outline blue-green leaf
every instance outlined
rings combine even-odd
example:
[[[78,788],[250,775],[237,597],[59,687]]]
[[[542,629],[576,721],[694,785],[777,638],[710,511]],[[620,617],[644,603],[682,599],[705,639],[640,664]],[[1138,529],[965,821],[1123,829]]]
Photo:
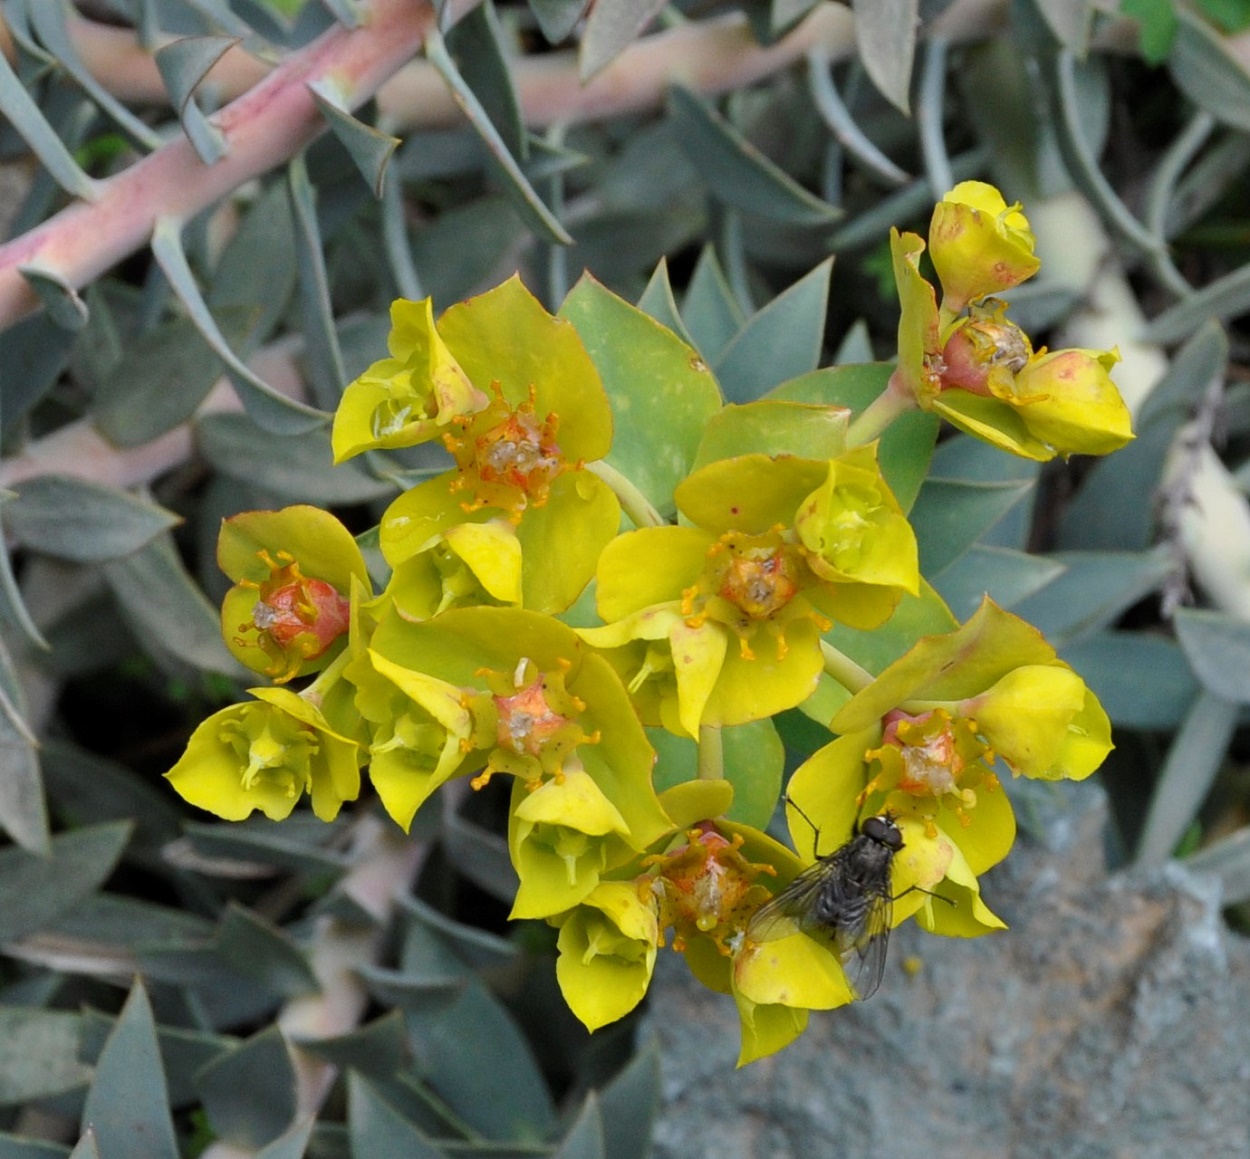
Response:
[[[541,240],[563,245],[571,244],[573,239],[535,191],[474,93],[464,81],[439,34],[432,30],[426,41],[425,49],[427,57],[445,81],[457,106],[463,111],[482,139],[495,168],[503,179],[505,191],[522,218]]]
[[[66,6],[57,0],[51,1],[41,3],[31,3],[26,6],[34,29],[42,44],[55,56],[58,66],[66,72],[117,125],[135,141],[149,150],[157,148],[162,142],[158,133],[128,109],[98,80],[79,55],[66,23]]]
[[[808,191],[762,153],[707,103],[688,89],[676,85],[670,92],[670,114],[675,120],[678,138],[716,197],[740,210],[791,225],[810,226],[827,225],[840,218],[842,211]]]
[[[18,272],[38,295],[52,321],[65,330],[75,333],[83,329],[89,320],[89,312],[86,304],[74,288],[54,270],[44,269],[36,265],[18,265]]]
[[[380,1159],[384,1156],[402,1156],[406,1159],[445,1159],[444,1154],[411,1122],[386,1100],[366,1078],[354,1072],[348,1075],[348,1120],[352,1159]]]
[[[1229,742],[1237,723],[1238,709],[1236,704],[1205,690],[1196,698],[1180,729],[1174,737],[1151,797],[1135,860],[1138,865],[1156,865],[1171,856],[1183,835],[1193,821],[1225,759]]]
[[[928,576],[936,576],[962,555],[1033,489],[1033,482],[984,483],[931,477],[923,485],[912,509],[911,518],[919,546],[921,572]]]
[[[1220,879],[1222,904],[1231,906],[1244,904],[1250,897],[1250,827],[1244,826],[1227,836],[1219,839],[1184,859],[1184,866],[1196,873],[1216,875]]]
[[[506,1010],[482,983],[473,977],[456,1000],[437,1009],[414,1011],[409,1014],[410,1041],[420,1072],[429,1084],[468,1125],[490,1138],[544,1137],[554,1125],[555,1115],[550,1093],[530,1046]],[[490,1066],[483,1066],[483,1059],[491,1059]]]
[[[257,815],[244,822],[224,826],[217,823],[184,823],[183,830],[196,852],[206,858],[230,860],[306,873],[335,875],[344,871],[348,864],[347,856],[326,846],[341,839],[341,832],[336,824],[328,825],[309,814],[296,813],[279,824]]]
[[[50,1097],[86,1085],[92,1073],[78,1058],[80,1019],[78,1013],[6,1006],[0,1008],[0,1105],[12,1106]]]
[[[114,488],[66,475],[38,475],[19,485],[17,500],[5,507],[6,524],[10,532],[26,547],[63,559],[84,563],[98,563],[133,553],[181,521],[174,513]]]
[[[919,20],[919,0],[853,0],[856,42],[860,58],[868,75],[884,96],[905,114],[909,111],[909,86]]]
[[[716,255],[715,249],[709,245],[703,248],[682,302],[681,315],[694,344],[710,364],[714,363],[740,329],[745,321],[741,308],[732,293]]]
[[[582,82],[586,82],[613,60],[644,30],[647,25],[666,5],[669,0],[597,0],[590,11],[581,40],[579,55],[579,71]]]
[[[297,1088],[295,1070],[283,1035],[277,1026],[270,1026],[231,1051],[220,1055],[201,1070],[196,1078],[196,1086],[216,1137],[239,1148],[255,1150],[277,1139],[291,1124],[296,1112]]]
[[[716,358],[714,367],[727,401],[740,403],[754,400],[781,383],[815,370],[819,363],[823,342],[832,259],[827,259],[753,315]]]
[[[641,310],[674,332],[691,346],[696,345],[686,329],[680,313],[669,277],[666,258],[661,258],[637,304]]]
[[[453,963],[466,965],[473,969],[499,968],[516,962],[521,952],[516,942],[484,930],[449,918],[415,896],[400,896],[399,909],[406,919],[407,930],[403,951],[403,962],[408,969],[431,969],[448,962],[447,953],[451,953]],[[431,941],[437,948],[434,954],[429,952]]]
[[[288,1129],[257,1152],[254,1159],[303,1159],[317,1122],[315,1115],[310,1114],[293,1122]]]
[[[101,1159],[96,1142],[96,1135],[94,1130],[91,1126],[87,1126],[78,1142],[69,1154],[68,1159]],[[35,1153],[31,1151],[29,1159],[35,1159]],[[20,1159],[27,1159],[25,1151]],[[14,1159],[19,1159],[15,1154]],[[62,1154],[58,1150],[57,1154]]]
[[[975,544],[941,571],[930,575],[931,581],[961,623],[973,614],[987,595],[1002,608],[1009,609],[1056,580],[1066,570],[1064,565],[1051,559],[1008,548]]]
[[[208,309],[188,263],[181,243],[179,223],[164,217],[158,222],[152,238],[152,251],[175,293],[183,304],[202,335],[226,365],[246,407],[257,423],[276,434],[305,431],[328,421],[330,416],[314,408],[286,397],[255,375],[237,356],[226,341]]]
[[[99,195],[99,184],[84,172],[52,128],[7,61],[0,52],[0,111],[13,129],[28,145],[52,178],[68,193],[85,201],[94,201]]]
[[[235,1040],[223,1035],[166,1026],[157,1027],[157,1039],[171,1107],[176,1109],[200,1103],[200,1099],[192,1079],[206,1065],[235,1046]],[[84,1063],[94,1064],[101,1054],[116,1023],[116,1018],[88,1008],[82,1013],[79,1049],[79,1056]],[[124,932],[118,931],[111,936],[118,938],[134,936],[135,931],[127,925]]]
[[[504,35],[492,0],[485,0],[458,21],[448,35],[446,46],[459,65],[460,74],[477,99],[511,155],[523,163],[528,160],[530,145],[513,82],[503,41]]]
[[[1177,6],[1176,13],[1179,23],[1168,61],[1168,68],[1175,83],[1193,102],[1226,123],[1244,131],[1250,128],[1250,74],[1243,63],[1231,53],[1219,33],[1198,14]]]
[[[647,1159],[652,1150],[652,1129],[660,1107],[662,1093],[658,1039],[652,1037],[599,1094],[600,1110],[603,1122],[606,1159]]]
[[[42,749],[43,775],[49,799],[59,818],[75,827],[103,821],[130,820],[134,825],[134,835],[130,849],[143,848],[154,854],[164,844],[178,837],[182,814],[163,784],[158,787],[151,779],[122,764],[96,755],[67,741],[53,738],[45,740]]]
[[[297,279],[297,259],[289,192],[281,181],[274,181],[257,197],[228,241],[214,265],[206,298],[215,318],[225,326],[237,316],[246,319],[246,326],[236,333],[227,326],[225,336],[243,358],[269,337],[286,313]]]
[[[215,947],[217,954],[236,971],[271,992],[285,998],[318,993],[320,986],[305,952],[286,933],[251,910],[232,902],[227,907],[217,932]]]
[[[297,1038],[296,1042],[301,1049],[325,1059],[337,1067],[353,1069],[363,1074],[387,1078],[396,1073],[408,1058],[407,1042],[402,1010],[391,1011],[349,1033],[329,1038]]]
[[[321,0],[322,4],[334,17],[340,24],[349,29],[354,29],[360,26],[363,20],[362,6],[359,0]]]
[[[552,44],[560,43],[571,34],[590,0],[529,0],[529,5],[545,38]]]
[[[180,1159],[167,1100],[166,1085],[157,1042],[156,1027],[148,997],[142,983],[136,982],[97,1062],[94,1077],[83,1111],[83,1120],[95,1131],[97,1144],[103,1157],[124,1156],[128,1159]]]
[[[111,873],[127,843],[131,830],[129,822],[116,822],[63,833],[51,839],[49,853],[44,857],[13,846],[0,850],[0,943],[11,942],[46,927],[98,889]]]
[[[307,345],[308,376],[315,399],[330,409],[337,405],[347,380],[337,335],[314,195],[302,154],[297,154],[288,165],[288,182],[294,219],[298,262],[302,327]]]
[[[229,654],[222,640],[219,614],[191,579],[170,536],[164,533],[130,556],[105,562],[101,570],[122,612],[135,630],[136,638],[156,660],[172,659],[235,678],[245,675],[241,665]]]
[[[1135,423],[1137,438],[1116,453],[1096,461],[1086,475],[1077,496],[1062,515],[1060,544],[1063,548],[1144,551],[1154,539],[1155,513],[1151,504],[1141,503],[1141,495],[1155,492],[1163,475],[1165,459],[1181,426],[1188,422],[1205,393],[1224,376],[1228,358],[1228,339],[1222,326],[1214,320],[1206,320],[1173,357],[1167,371],[1147,396]]]
[[[341,107],[328,84],[310,85],[310,91],[319,109],[336,137],[344,147],[377,198],[382,197],[386,173],[392,156],[400,143],[399,138],[384,133],[360,120]]]
[[[1184,339],[1213,318],[1225,320],[1245,312],[1250,303],[1250,263],[1244,263],[1230,272],[1212,280],[1151,320],[1142,335],[1143,340],[1151,343],[1168,344]]]
[[[212,165],[226,154],[228,146],[223,132],[208,120],[194,99],[194,91],[219,59],[239,41],[237,37],[217,36],[185,37],[174,41],[158,50],[155,55],[156,63],[186,135],[205,165]]]
[[[0,639],[0,767],[5,771],[0,783],[0,825],[24,849],[41,854],[48,853],[49,830],[38,752],[38,741],[25,719],[25,706],[22,685],[13,666],[7,646]]]
[[[1204,687],[1214,694],[1232,703],[1250,704],[1250,624],[1226,613],[1206,609],[1182,608],[1177,610],[1174,621],[1178,641],[1192,669]]]
[[[605,1159],[606,1152],[605,1148],[604,1127],[596,1094],[592,1091],[585,1099],[577,1116],[558,1148],[553,1154],[552,1159]]]
[[[1170,638],[1138,631],[1111,631],[1097,633],[1063,649],[1061,657],[1077,671],[1095,693],[1115,726],[1157,732],[1175,729],[1184,717],[1200,688],[1179,646]]]
[[[327,429],[321,428],[276,440],[243,413],[219,413],[205,416],[196,423],[197,448],[207,462],[221,472],[279,497],[288,497],[294,502],[316,503],[327,506],[369,502],[394,495],[396,487],[393,481],[373,477],[357,459],[334,466]]]
[[[1039,629],[1053,646],[1062,650],[1078,639],[1111,623],[1126,609],[1158,588],[1172,572],[1174,565],[1167,551],[1154,550],[1142,553],[1094,552],[1062,552],[1050,557],[1067,569],[1035,595],[1021,602],[1013,611]]]

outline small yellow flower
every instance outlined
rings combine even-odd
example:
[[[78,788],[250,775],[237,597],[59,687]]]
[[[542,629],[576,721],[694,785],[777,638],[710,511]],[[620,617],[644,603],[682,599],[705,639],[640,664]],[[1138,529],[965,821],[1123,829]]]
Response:
[[[931,221],[929,239],[931,256],[944,292],[941,312],[953,317],[972,303],[1014,287],[1031,277],[1041,265],[1034,253],[1034,236],[1019,203],[1008,205],[996,187],[979,181],[964,181],[953,188],[935,208]]]
[[[278,511],[247,511],[223,521],[218,539],[218,564],[234,583],[222,601],[221,618],[223,635],[229,650],[242,664],[280,683],[323,669],[347,642],[353,596],[368,598],[369,578],[361,551],[346,528],[326,510],[298,504]]]
[[[358,797],[360,782],[356,743],[334,731],[317,708],[294,692],[276,687],[250,690],[256,701],[231,706],[212,715],[195,730],[183,755],[166,777],[185,800],[226,820],[241,821],[258,809],[273,821],[287,818],[304,794],[310,793],[315,814],[325,822],[334,819],[344,802]]]
[[[960,429],[1014,454],[1040,461],[1075,453],[1107,454],[1133,439],[1130,414],[1108,372],[1119,359],[1117,351],[1034,349],[1028,335],[1006,317],[1006,303],[991,296],[1025,281],[1037,268],[1032,234],[1018,206],[1008,206],[996,188],[968,181],[959,186],[935,209],[930,235],[932,257],[944,291],[940,308],[934,288],[923,276],[918,265],[926,244],[918,235],[891,230],[891,252],[901,308],[898,336],[898,366],[890,383],[898,395],[940,415]]]
[[[613,881],[597,885],[577,908],[557,920],[560,927],[556,973],[561,992],[572,1011],[591,1032],[624,1016],[637,1006],[645,994],[651,979],[660,937],[654,903],[645,900],[633,883]]]

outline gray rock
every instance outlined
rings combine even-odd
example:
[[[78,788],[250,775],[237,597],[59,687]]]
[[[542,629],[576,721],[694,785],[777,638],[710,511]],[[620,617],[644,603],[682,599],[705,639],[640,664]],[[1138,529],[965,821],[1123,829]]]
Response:
[[[1107,876],[1102,855],[1107,812],[1100,791],[1082,785],[1059,794],[1064,804],[1041,819],[1044,841],[1022,837],[1007,862],[983,878],[983,897],[1012,927],[1006,932],[966,941],[928,936],[909,923],[893,935],[885,979],[873,1000],[834,1012],[813,1014],[806,1034],[782,1053],[737,1071],[738,1029],[733,1003],[696,985],[676,955],[663,953],[649,1018],[662,1044],[664,1105],[656,1133],[655,1159],[824,1159],[983,1159],[1174,1159],[1178,1156],[1243,1159],[1250,1154],[1250,944],[1226,931],[1216,883],[1173,864],[1147,873]]]

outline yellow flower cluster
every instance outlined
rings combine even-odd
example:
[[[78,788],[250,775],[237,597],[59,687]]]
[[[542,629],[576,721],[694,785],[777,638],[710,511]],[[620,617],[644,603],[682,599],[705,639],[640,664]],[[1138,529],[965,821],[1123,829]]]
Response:
[[[1132,435],[1107,372],[1114,354],[1035,351],[996,297],[1037,271],[1027,219],[990,187],[965,182],[936,209],[929,242],[943,297],[919,273],[920,238],[896,232],[892,242],[902,308],[898,367],[882,395],[856,418],[839,397],[798,403],[784,393],[728,407],[698,355],[675,335],[594,283],[580,285],[560,317],[549,315],[516,278],[435,318],[430,301],[394,303],[388,353],[345,388],[331,437],[337,460],[434,443],[448,454],[388,506],[365,553],[342,523],[312,506],[241,514],[222,525],[218,562],[235,583],[222,607],[222,631],[238,660],[274,682],[201,724],[168,779],[188,801],[227,819],[287,817],[307,793],[316,816],[330,820],[368,784],[392,819],[407,831],[420,808],[449,781],[510,778],[508,848],[519,882],[512,914],[558,926],[557,977],[572,1010],[591,1030],[623,1017],[644,997],[659,947],[669,942],[704,984],[734,997],[743,1027],[742,1062],[779,1050],[803,1029],[810,1010],[835,1008],[859,996],[846,962],[910,916],[934,933],[968,937],[1003,926],[981,898],[978,875],[1008,853],[1016,828],[1001,776],[1088,777],[1111,748],[1109,723],[1096,699],[1033,628],[988,602],[960,628],[920,577],[916,537],[874,434],[907,405],[933,411],[1010,451],[1035,457],[1113,449]],[[873,677],[832,645],[838,631],[873,633],[907,600],[941,608],[954,630],[910,637]],[[831,737],[794,772],[786,797],[796,853],[763,832],[780,796],[780,748],[770,718],[797,707],[829,728]],[[636,418],[660,399],[674,429],[657,430]],[[845,872],[852,838],[876,885]],[[773,743],[772,773],[747,756]]]

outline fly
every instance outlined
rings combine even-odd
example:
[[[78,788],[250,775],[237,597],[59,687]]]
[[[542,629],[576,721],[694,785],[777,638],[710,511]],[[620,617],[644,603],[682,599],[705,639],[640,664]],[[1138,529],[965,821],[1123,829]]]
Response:
[[[798,875],[788,886],[757,910],[748,924],[746,938],[757,943],[804,932],[825,943],[846,964],[854,960],[848,977],[859,1000],[867,999],[877,991],[883,974],[892,919],[892,866],[894,857],[904,846],[902,835],[892,812],[864,819],[857,834]],[[913,885],[904,893],[920,889]]]

